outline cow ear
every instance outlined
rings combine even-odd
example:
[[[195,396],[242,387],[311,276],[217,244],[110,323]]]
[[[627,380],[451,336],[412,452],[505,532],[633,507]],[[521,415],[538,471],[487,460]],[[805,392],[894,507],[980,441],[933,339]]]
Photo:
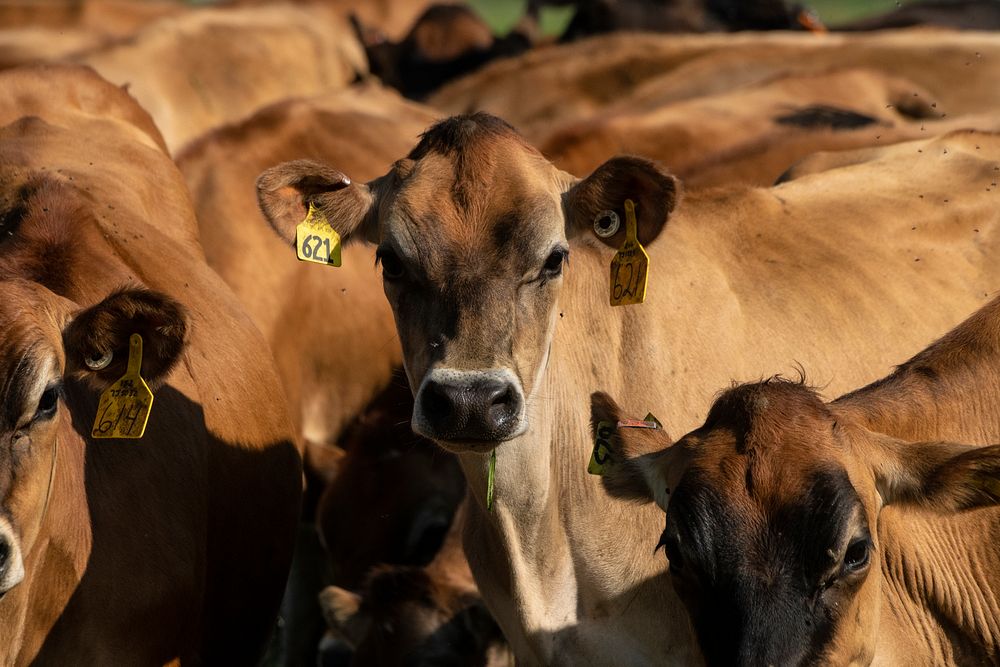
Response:
[[[591,395],[591,412],[592,434],[595,440],[600,436],[603,444],[609,448],[609,460],[603,465],[602,482],[611,496],[646,503],[655,501],[665,509],[667,497],[662,491],[668,486],[665,477],[669,470],[673,442],[662,428],[655,429],[620,427],[616,426],[624,417],[619,406],[608,394],[598,392]],[[600,432],[601,423],[611,424],[610,432]]]
[[[63,331],[67,376],[74,377],[102,390],[125,374],[129,356],[131,334],[140,334],[143,344],[141,375],[153,390],[159,385],[179,359],[185,345],[186,317],[182,306],[171,298],[158,292],[142,289],[125,289],[111,294],[99,303],[75,314]]]
[[[374,240],[366,223],[373,221],[374,195],[367,184],[354,183],[343,173],[328,166],[307,160],[298,160],[280,164],[263,172],[256,182],[258,201],[261,210],[276,233],[287,242],[295,244],[296,227],[306,218],[310,205],[316,206],[344,242],[356,238]]]
[[[936,512],[949,513],[978,508],[1000,505],[1000,446],[974,447],[959,444],[934,442],[912,443],[890,440],[884,442],[878,456],[873,456],[877,488],[885,505],[916,505]]]
[[[339,637],[356,649],[366,635],[370,619],[368,613],[364,610],[361,596],[336,586],[329,586],[319,593],[319,600],[323,615],[330,630]]]
[[[678,201],[681,188],[677,179],[655,163],[647,159],[633,156],[620,156],[611,159],[601,165],[589,176],[573,185],[566,195],[567,238],[587,233],[617,250],[624,242],[626,232],[625,199],[634,201],[637,224],[637,238],[645,246],[657,238]],[[598,226],[603,231],[599,235]]]

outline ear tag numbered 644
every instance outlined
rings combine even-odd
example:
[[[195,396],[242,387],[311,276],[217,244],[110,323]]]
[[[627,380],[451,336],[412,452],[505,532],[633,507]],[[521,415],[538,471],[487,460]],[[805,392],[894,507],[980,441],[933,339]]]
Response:
[[[314,204],[310,203],[307,215],[303,221],[296,226],[296,246],[297,258],[302,261],[337,267],[341,267],[341,240],[337,231],[332,228],[325,216]]]
[[[633,200],[626,199],[624,204],[626,216],[626,239],[611,262],[610,271],[610,306],[638,304],[644,302],[648,278],[649,257],[637,238],[637,224]]]
[[[129,355],[126,373],[118,380],[104,391],[100,399],[92,432],[93,438],[113,438],[136,439],[142,438],[148,421],[154,397],[150,389],[140,374],[143,350],[142,337],[138,334],[132,334],[129,343]]]

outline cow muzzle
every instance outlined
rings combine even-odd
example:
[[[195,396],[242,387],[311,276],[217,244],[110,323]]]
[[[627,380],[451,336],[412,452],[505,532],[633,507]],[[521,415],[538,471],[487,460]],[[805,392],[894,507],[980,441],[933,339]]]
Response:
[[[428,373],[417,393],[412,423],[415,432],[438,442],[448,449],[456,451],[487,451],[496,444],[520,435],[526,430],[523,389],[515,375],[506,369],[474,371],[438,368]]]
[[[4,518],[0,516],[0,597],[20,583],[24,577],[25,571],[19,541],[10,523]]]

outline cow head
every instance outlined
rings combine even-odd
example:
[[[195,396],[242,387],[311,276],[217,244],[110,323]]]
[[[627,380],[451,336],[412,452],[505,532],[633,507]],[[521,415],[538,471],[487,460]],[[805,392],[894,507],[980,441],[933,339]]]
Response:
[[[874,655],[882,577],[879,524],[880,511],[888,504],[945,513],[1000,504],[1000,446],[975,448],[955,444],[902,442],[841,422],[811,389],[797,383],[774,380],[727,390],[714,404],[704,425],[672,445],[660,433],[620,427],[611,442],[613,464],[606,466],[606,487],[615,495],[656,502],[666,511],[666,526],[659,543],[669,559],[671,579],[689,614],[709,665],[868,664]],[[616,421],[624,416],[608,396],[595,393],[591,407],[595,421]]]
[[[178,358],[184,343],[185,323],[180,307],[167,297],[149,291],[132,289],[115,292],[96,305],[82,310],[35,283],[17,280],[0,281],[0,597],[19,583],[25,575],[25,561],[34,543],[53,494],[53,482],[60,444],[81,436],[75,433],[70,404],[71,387],[95,394],[125,374],[131,333],[140,333],[144,341],[142,375],[153,388]],[[93,423],[93,412],[80,417],[85,424]],[[96,400],[84,403],[96,409]]]
[[[527,430],[532,401],[545,368],[557,316],[557,302],[572,244],[603,244],[617,249],[624,241],[624,227],[604,239],[595,234],[595,223],[612,211],[624,221],[624,200],[636,201],[639,241],[649,243],[660,233],[678,195],[675,179],[647,160],[630,157],[612,158],[583,181],[558,170],[500,119],[481,113],[447,119],[428,129],[408,157],[397,162],[389,173],[367,184],[355,183],[336,169],[306,161],[286,163],[266,171],[257,182],[261,209],[279,235],[291,242],[310,204],[318,208],[344,239],[362,239],[376,245],[386,295],[394,311],[408,377],[416,399],[412,422],[414,430],[455,451],[487,451]]]

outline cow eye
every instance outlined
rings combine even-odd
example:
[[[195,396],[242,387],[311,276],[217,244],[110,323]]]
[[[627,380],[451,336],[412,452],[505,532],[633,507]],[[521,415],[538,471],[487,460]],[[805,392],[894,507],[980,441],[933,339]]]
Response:
[[[386,248],[379,248],[376,254],[377,262],[382,265],[383,278],[390,280],[395,280],[400,278],[404,275],[405,268],[402,261],[393,250]]]
[[[845,554],[843,564],[844,570],[849,573],[856,572],[864,568],[868,564],[870,559],[871,543],[868,538],[862,538],[856,540],[849,545]]]
[[[558,248],[551,253],[546,260],[542,272],[543,277],[550,278],[558,277],[562,272],[563,265],[568,256],[568,251],[563,248]]]
[[[35,420],[44,420],[52,417],[55,413],[57,408],[60,395],[60,389],[58,385],[47,387],[41,397],[38,404],[35,415]]]

